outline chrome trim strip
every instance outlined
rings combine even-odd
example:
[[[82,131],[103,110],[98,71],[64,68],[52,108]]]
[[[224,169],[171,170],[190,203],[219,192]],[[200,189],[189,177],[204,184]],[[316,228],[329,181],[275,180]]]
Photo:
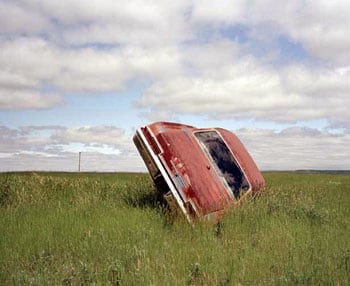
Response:
[[[179,195],[173,183],[165,169],[161,162],[159,158],[154,154],[152,149],[144,135],[140,127],[137,131],[137,133],[140,137],[145,145],[148,151],[159,170],[164,179],[169,187],[169,188],[177,202],[180,208],[186,217],[189,222],[192,223],[192,220],[187,211],[184,205],[182,200]]]

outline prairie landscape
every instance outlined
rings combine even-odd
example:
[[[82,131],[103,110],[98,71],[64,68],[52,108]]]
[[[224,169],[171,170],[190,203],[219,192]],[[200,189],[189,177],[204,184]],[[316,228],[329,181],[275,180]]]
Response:
[[[161,202],[148,174],[130,173],[29,173],[0,173],[0,285],[7,285],[237,285],[350,285],[350,174],[324,173],[264,172],[267,187],[261,196],[247,200],[238,208],[232,210],[218,225],[208,224],[189,225],[181,216],[173,217]]]

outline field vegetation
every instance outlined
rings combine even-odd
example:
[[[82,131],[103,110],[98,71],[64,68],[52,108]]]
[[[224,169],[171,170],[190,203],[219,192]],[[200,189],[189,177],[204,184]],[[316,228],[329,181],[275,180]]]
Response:
[[[148,174],[22,173],[0,173],[0,285],[202,285],[350,285],[350,175],[278,172],[280,173],[263,173],[267,183],[266,191],[257,198],[248,200],[238,208],[233,210],[217,225],[199,224],[192,227],[181,217],[173,217],[161,203]]]

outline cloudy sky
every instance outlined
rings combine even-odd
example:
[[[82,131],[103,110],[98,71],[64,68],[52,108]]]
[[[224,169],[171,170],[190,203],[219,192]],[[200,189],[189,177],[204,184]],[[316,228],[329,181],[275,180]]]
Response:
[[[144,165],[130,139],[138,126],[161,120],[180,122],[200,127],[222,127],[236,132],[262,170],[306,169],[350,169],[350,2],[346,0],[331,1],[321,0],[310,1],[198,0],[194,1],[94,0],[47,1],[43,0],[0,0],[0,171],[23,170],[47,170],[76,171],[78,166],[78,152],[82,152],[82,171],[145,171]]]

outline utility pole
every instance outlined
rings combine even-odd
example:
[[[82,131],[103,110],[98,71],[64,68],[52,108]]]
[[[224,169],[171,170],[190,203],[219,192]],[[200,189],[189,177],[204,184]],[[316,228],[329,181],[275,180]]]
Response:
[[[78,168],[78,172],[80,172],[81,160],[81,152],[79,152],[79,159]]]

